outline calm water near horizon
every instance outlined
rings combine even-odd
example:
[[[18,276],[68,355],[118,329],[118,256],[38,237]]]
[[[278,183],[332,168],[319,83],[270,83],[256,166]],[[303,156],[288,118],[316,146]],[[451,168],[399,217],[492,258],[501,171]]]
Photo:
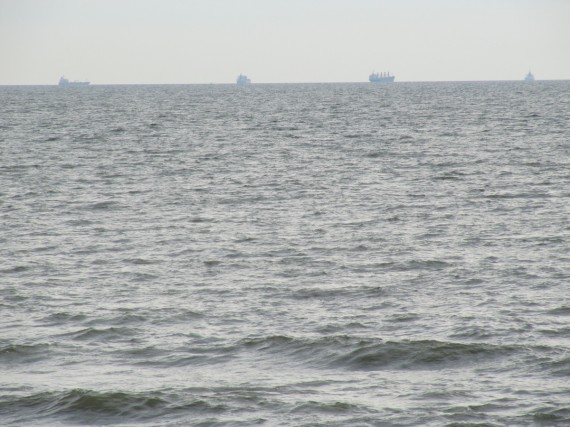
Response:
[[[570,426],[570,81],[510,82],[355,84],[95,86],[81,88],[35,87],[0,87],[0,426]]]

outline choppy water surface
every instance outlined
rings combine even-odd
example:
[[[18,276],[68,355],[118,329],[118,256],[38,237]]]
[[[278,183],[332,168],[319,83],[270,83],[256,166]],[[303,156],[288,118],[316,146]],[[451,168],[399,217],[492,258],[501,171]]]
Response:
[[[63,89],[55,87],[0,87],[0,424],[19,426],[104,425],[201,426],[231,425],[384,426],[561,426],[570,424],[570,82],[367,85],[129,86]]]

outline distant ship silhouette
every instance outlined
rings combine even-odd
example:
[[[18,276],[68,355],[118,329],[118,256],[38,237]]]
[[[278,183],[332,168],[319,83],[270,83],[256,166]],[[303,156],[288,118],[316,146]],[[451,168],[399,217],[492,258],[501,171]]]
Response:
[[[526,76],[525,76],[524,80],[527,81],[534,81],[535,79],[534,75],[533,75],[530,70]]]
[[[384,72],[380,73],[376,72],[377,73],[373,72],[369,76],[369,81],[373,83],[391,83],[395,80],[395,76],[391,76],[389,72]]]
[[[251,84],[251,80],[245,75],[241,74],[237,77],[236,84],[241,86],[243,85],[247,85]]]
[[[71,81],[68,79],[62,76],[59,81],[58,85],[61,86],[86,86],[90,84],[90,82],[86,81]]]

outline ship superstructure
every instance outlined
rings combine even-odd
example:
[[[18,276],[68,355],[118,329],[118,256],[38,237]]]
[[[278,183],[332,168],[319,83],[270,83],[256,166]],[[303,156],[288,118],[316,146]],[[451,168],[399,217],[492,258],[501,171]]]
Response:
[[[237,77],[236,84],[241,86],[243,85],[247,85],[251,84],[251,80],[245,75],[241,74]]]

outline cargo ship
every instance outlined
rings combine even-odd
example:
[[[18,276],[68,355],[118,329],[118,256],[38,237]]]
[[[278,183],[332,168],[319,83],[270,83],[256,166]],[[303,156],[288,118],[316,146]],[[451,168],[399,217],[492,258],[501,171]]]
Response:
[[[376,72],[377,73],[373,72],[369,77],[369,81],[373,83],[391,83],[395,80],[395,76],[391,76],[389,72],[384,72],[380,73]]]
[[[58,85],[66,87],[71,86],[86,86],[90,84],[90,82],[86,81],[71,81],[68,79],[62,76],[59,81]]]
[[[241,74],[237,77],[236,84],[241,86],[243,85],[247,85],[251,84],[251,80],[245,75]]]

